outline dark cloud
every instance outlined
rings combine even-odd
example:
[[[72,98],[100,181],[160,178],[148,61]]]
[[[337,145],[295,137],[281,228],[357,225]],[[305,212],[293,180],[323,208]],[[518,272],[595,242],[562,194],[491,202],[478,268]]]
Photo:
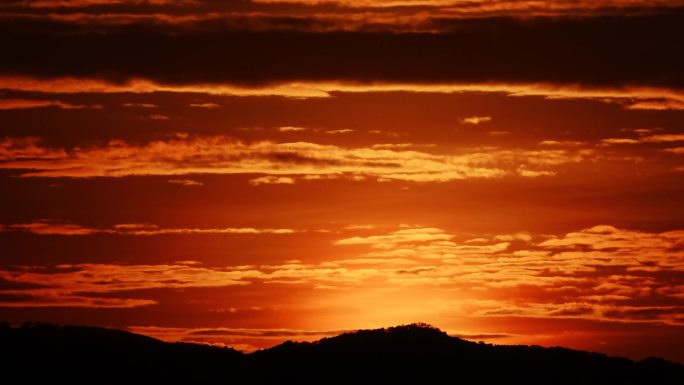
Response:
[[[579,306],[581,307],[558,309],[560,310],[552,311],[548,314],[555,316],[585,316],[590,315],[594,313],[594,309],[590,307],[584,306]]]
[[[211,83],[218,82],[250,84],[307,80],[312,81],[336,80],[370,82],[543,82],[612,87],[630,85],[684,87],[684,49],[680,36],[684,35],[684,10],[675,9],[665,13],[630,16],[607,16],[583,18],[489,18],[435,21],[445,33],[330,32],[318,33],[275,31],[254,32],[217,28],[169,31],[141,24],[129,25],[104,33],[94,26],[74,31],[73,25],[59,22],[23,21],[5,22],[0,29],[0,48],[4,54],[0,69],[0,74],[42,77],[93,77],[119,81],[140,77],[166,83]]]
[[[603,315],[608,318],[612,318],[626,320],[649,321],[660,321],[675,316],[681,316],[682,310],[683,310],[681,306],[665,306],[667,307],[642,308],[638,308],[622,310],[622,309],[611,310],[603,312]]]
[[[49,302],[49,301],[34,295],[27,294],[21,293],[4,293],[0,292],[0,302],[7,306],[7,304],[13,304],[15,303],[20,305],[27,302],[36,303],[45,303]]]
[[[46,286],[34,283],[20,282],[10,280],[0,277],[0,291],[6,291],[10,290],[14,291],[19,290],[28,290],[40,288],[45,288],[49,286]],[[3,301],[5,297],[1,297],[0,301]],[[11,294],[4,293],[2,294],[6,296]]]

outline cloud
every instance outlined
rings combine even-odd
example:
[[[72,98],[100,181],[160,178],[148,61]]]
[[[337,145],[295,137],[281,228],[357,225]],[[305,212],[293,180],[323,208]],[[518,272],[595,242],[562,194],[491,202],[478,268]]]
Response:
[[[246,287],[253,283],[313,288],[330,293],[361,291],[366,297],[390,293],[420,293],[420,304],[410,302],[408,297],[402,300],[404,306],[424,307],[429,302],[433,312],[457,311],[468,317],[487,317],[516,316],[662,323],[680,325],[684,306],[681,290],[684,284],[684,230],[653,232],[622,229],[607,225],[600,225],[561,235],[528,234],[524,232],[509,234],[482,234],[474,240],[436,228],[403,228],[385,233],[374,230],[375,235],[340,238],[333,247],[347,249],[350,257],[324,259],[315,263],[297,261],[251,266],[204,267],[196,262],[152,265],[90,264],[16,267],[0,271],[0,293],[9,296],[1,305],[19,307],[50,306],[113,307],[153,305],[143,290],[217,287],[238,285]],[[145,231],[141,225],[120,225],[127,231]],[[117,300],[130,302],[106,303],[113,295]]]
[[[339,81],[319,82],[305,81],[247,85],[241,84],[219,83],[172,84],[155,82],[148,79],[137,78],[122,82],[113,82],[92,78],[67,78],[39,79],[27,77],[9,77],[0,75],[0,88],[24,92],[60,93],[67,94],[94,93],[130,93],[145,94],[157,92],[192,93],[225,96],[251,97],[274,96],[297,99],[320,98],[328,98],[339,93],[377,93],[400,92],[445,94],[473,92],[498,93],[514,97],[543,97],[549,99],[584,99],[621,105],[627,108],[638,109],[632,106],[640,101],[655,99],[674,102],[681,102],[684,106],[684,91],[677,89],[644,87],[599,88],[588,86],[568,85],[545,83],[452,83],[447,82],[438,84],[416,83],[379,83],[343,82]],[[128,102],[128,106],[141,106]]]
[[[145,225],[144,228],[130,229],[123,231],[120,233],[134,235],[149,235],[172,234],[291,234],[296,232],[295,230],[282,228],[256,228],[246,227],[234,228],[230,227],[226,228],[159,228],[153,225],[151,226]],[[121,231],[121,227],[119,226],[118,230]]]
[[[569,141],[565,140],[561,141],[553,140],[544,140],[538,143],[542,146],[557,147],[572,147],[585,146],[586,144],[585,142],[577,141]]]
[[[463,118],[462,121],[464,124],[477,125],[481,123],[491,122],[492,118],[488,116],[474,116],[472,117]]]
[[[42,222],[37,222],[17,224],[10,224],[0,229],[0,231],[23,231],[41,235],[80,235],[103,234],[132,235],[147,236],[171,234],[291,234],[297,232],[293,229],[277,228],[279,229],[269,228],[234,227],[218,228],[166,228],[151,224],[119,224],[112,227],[87,227],[75,224],[44,221]]]
[[[18,1],[10,1],[10,4],[14,3],[33,8],[75,8],[95,6],[106,5],[135,4],[133,5],[177,5],[196,4],[200,2],[200,0],[22,0]]]
[[[149,103],[124,103],[123,105],[124,107],[137,108],[158,108],[159,106],[155,104]]]
[[[517,171],[520,176],[533,178],[545,176],[552,176],[556,175],[556,171],[544,170],[532,170],[528,169],[524,166],[520,166]]]
[[[212,109],[216,109],[221,107],[221,106],[215,103],[193,103],[188,106],[196,108]]]
[[[511,133],[508,131],[492,131],[488,132],[488,135],[496,137],[501,136],[509,135]]]
[[[653,143],[660,144],[664,143],[667,144],[671,143],[684,142],[684,134],[658,134],[654,135],[642,135],[636,138],[610,138],[602,139],[601,142],[604,145],[608,146],[612,145],[631,144],[636,144]],[[677,153],[676,149],[673,151],[669,151],[672,152]],[[663,151],[668,151],[668,149],[664,149]]]
[[[64,224],[43,222],[32,222],[34,223],[13,224],[6,226],[2,231],[17,230],[24,231],[41,235],[88,235],[102,232],[102,230],[93,228],[89,228],[74,224],[62,223]]]
[[[85,296],[57,293],[48,290],[44,290],[35,295],[17,294],[12,293],[8,294],[0,294],[0,306],[5,307],[31,307],[35,308],[48,307],[68,307],[91,308],[131,308],[154,305],[158,303],[153,300],[106,298],[93,298]]]
[[[677,294],[684,278],[684,245],[681,230],[657,233],[618,229],[612,226],[602,225],[559,236],[554,236],[535,242],[534,237],[527,233],[498,235],[479,239],[475,242],[455,242],[456,236],[437,229],[415,229],[415,238],[398,238],[396,232],[384,236],[354,237],[337,241],[338,245],[368,245],[372,249],[363,258],[395,260],[401,258],[416,261],[415,269],[400,268],[395,261],[382,267],[389,269],[396,265],[396,270],[384,272],[388,281],[401,285],[433,285],[479,291],[486,290],[491,295],[518,287],[538,287],[538,293],[525,301],[514,297],[509,300],[499,300],[489,303],[483,302],[471,309],[469,315],[480,314],[488,316],[510,314],[539,317],[571,317],[676,323],[682,311],[682,306],[666,307],[667,311],[650,311],[654,303],[679,301]],[[525,248],[511,248],[510,241],[526,242]],[[548,296],[544,292],[558,293]],[[643,315],[635,318],[634,313]],[[659,278],[668,276],[674,279]]]
[[[422,242],[440,240],[450,240],[452,236],[444,233],[442,230],[435,228],[415,228],[399,230],[387,235],[363,237],[355,237],[338,240],[335,244],[342,245],[349,245],[368,244],[375,248],[381,248],[381,249],[393,247],[401,243],[405,243]]]
[[[636,101],[633,103],[628,105],[627,108],[633,110],[657,110],[661,111],[668,110],[684,110],[684,104],[681,100],[665,99],[658,100],[646,100]]]
[[[577,232],[569,233],[562,237],[554,237],[541,243],[540,246],[549,248],[558,247],[564,247],[589,246],[596,250],[617,248],[622,249],[647,248],[653,248],[660,249],[666,246],[673,247],[679,243],[684,232],[680,231],[675,231],[660,233],[656,234],[636,231],[623,230],[607,225],[600,225]],[[648,259],[652,257],[644,256]]]
[[[275,176],[266,176],[262,177],[256,178],[250,180],[249,183],[256,186],[263,184],[294,184],[295,180],[291,177]]]
[[[171,118],[169,116],[161,114],[149,114],[151,115],[147,115],[146,117],[151,120],[157,120],[161,121],[168,120]]]
[[[475,16],[509,14],[525,16],[569,14],[586,14],[605,10],[616,12],[634,9],[674,7],[682,4],[677,0],[640,0],[544,1],[528,0],[520,1],[486,0],[467,2],[456,0],[256,0],[249,2],[215,2],[208,0],[43,0],[7,0],[3,5],[7,7],[48,8],[81,8],[110,6],[112,10],[117,10],[112,6],[138,6],[142,5],[155,6],[168,11],[182,12],[185,7],[191,6],[216,12],[223,10],[235,10],[268,12],[271,6],[275,11],[279,9],[278,5],[284,5],[293,10],[310,10],[317,13],[332,9],[346,8],[343,14],[353,14],[351,10],[362,13],[373,13],[386,14],[393,11],[402,12],[404,8],[420,11],[437,12],[443,15],[456,15]],[[303,8],[292,7],[292,5],[305,5]]]
[[[641,141],[645,142],[658,143],[682,142],[684,142],[684,134],[659,134],[657,135],[653,135],[642,137]]]
[[[364,2],[363,7],[339,8],[352,2],[319,2],[305,6],[299,1],[283,4],[242,1],[220,2],[205,0],[174,1],[164,4],[117,0],[100,0],[108,3],[67,2],[61,4],[82,4],[79,8],[56,7],[52,10],[23,7],[28,3],[6,0],[0,4],[6,12],[1,15],[12,30],[43,33],[52,30],[58,34],[67,30],[84,34],[95,31],[122,33],[126,29],[180,34],[234,32],[302,32],[315,33],[350,32],[394,33],[398,32],[447,33],[459,30],[459,26],[475,20],[508,18],[520,22],[542,17],[557,22],[564,19],[596,18],[596,16],[630,17],[665,13],[681,6],[680,0],[661,0],[656,2],[620,0],[591,2],[563,1],[512,1],[442,2],[412,1],[394,2],[393,6],[378,6],[381,2]],[[43,4],[58,4],[58,1],[44,1]],[[24,29],[12,24],[23,24]]]
[[[280,132],[299,132],[307,130],[307,129],[303,127],[287,126],[282,126],[284,127],[279,127],[276,129]]]
[[[371,224],[354,224],[343,227],[343,229],[348,230],[367,230],[374,229],[378,226]]]
[[[632,87],[681,89],[684,85],[684,76],[681,72],[684,56],[677,46],[683,27],[681,9],[662,9],[658,11],[627,15],[615,13],[592,17],[557,17],[517,18],[513,17],[433,18],[429,21],[431,29],[440,33],[382,31],[326,32],[254,31],[224,27],[226,23],[198,23],[189,28],[143,21],[133,25],[116,25],[103,33],[95,34],[103,25],[76,25],[67,21],[10,19],[3,22],[3,45],[4,59],[0,64],[0,72],[8,77],[28,77],[36,79],[104,79],[119,84],[139,78],[171,86],[222,84],[256,85],[331,82],[381,84],[551,84],[621,91],[628,86]],[[311,20],[289,20],[291,24],[312,25]],[[662,101],[658,97],[640,101]],[[60,50],[47,49],[59,44]]]
[[[595,11],[604,8],[617,9],[624,8],[665,7],[682,5],[678,0],[657,0],[653,1],[639,0],[550,1],[522,0],[524,1],[486,0],[467,2],[460,0],[254,0],[255,3],[272,4],[302,4],[310,6],[329,4],[352,8],[389,8],[404,7],[413,8],[428,7],[441,8],[447,12],[461,12],[465,14],[482,14],[502,12],[507,13],[523,12],[524,15],[564,13],[584,11]]]
[[[608,138],[600,140],[602,143],[607,145],[622,144],[635,144],[640,142],[639,140],[630,138]]]
[[[373,177],[377,179],[420,182],[442,182],[472,178],[498,178],[508,175],[526,176],[517,171],[524,165],[525,174],[554,171],[555,167],[600,157],[593,149],[536,150],[484,148],[456,151],[452,154],[433,154],[426,152],[369,148],[348,148],[304,142],[282,143],[266,142],[244,143],[225,136],[191,137],[134,145],[121,141],[113,141],[104,146],[67,149],[42,147],[38,138],[8,138],[0,141],[0,168],[22,170],[21,175],[27,177],[116,177],[139,175],[165,175],[170,176],[194,174],[264,174],[269,177],[291,178],[295,176],[340,178],[345,177]],[[254,183],[276,180],[267,178]]]
[[[328,130],[324,132],[327,134],[334,135],[351,133],[355,131],[356,130],[350,129],[339,129],[337,130]]]
[[[390,149],[388,150],[401,149],[421,147],[431,147],[431,145],[424,145],[409,143],[382,143],[378,144],[375,144],[371,146],[371,148],[376,149]]]
[[[19,99],[0,99],[0,110],[10,110],[27,109],[49,107],[55,107],[68,110],[72,109],[101,108],[101,106],[96,105],[92,106],[84,105],[77,105],[55,100],[41,100]]]
[[[168,183],[174,184],[178,184],[184,186],[203,186],[204,184],[200,182],[194,180],[188,179],[171,179],[167,181],[169,182]]]
[[[26,160],[33,158],[44,158],[44,159],[64,157],[68,155],[64,149],[58,150],[42,147],[40,144],[40,139],[31,137],[26,137],[22,138],[14,138],[0,139],[0,159],[4,161],[5,160],[14,159],[19,161]]]
[[[95,307],[133,307],[153,305],[155,301],[142,299],[128,298],[120,299],[97,295],[100,294],[162,288],[215,287],[248,284],[248,280],[263,274],[253,270],[226,270],[202,268],[184,264],[170,265],[124,265],[102,264],[83,264],[79,265],[58,265],[49,273],[28,267],[9,271],[0,270],[0,277],[11,282],[44,284],[46,288],[31,289],[19,291],[6,290],[1,292],[12,294],[27,294],[40,299],[24,302],[0,302],[0,306],[23,306],[34,307],[38,306]]]
[[[671,148],[663,149],[663,151],[675,154],[684,154],[684,147],[674,147],[676,148]]]

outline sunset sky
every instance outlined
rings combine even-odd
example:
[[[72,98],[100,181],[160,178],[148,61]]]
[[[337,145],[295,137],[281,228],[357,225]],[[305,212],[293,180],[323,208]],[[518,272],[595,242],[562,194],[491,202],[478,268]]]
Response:
[[[289,340],[312,340],[350,330],[423,321],[463,338],[491,343],[557,345],[637,358],[655,355],[684,363],[684,1],[670,0],[251,0],[12,0],[0,3],[0,317],[17,325],[28,320],[122,328],[163,339],[223,344],[248,352]]]

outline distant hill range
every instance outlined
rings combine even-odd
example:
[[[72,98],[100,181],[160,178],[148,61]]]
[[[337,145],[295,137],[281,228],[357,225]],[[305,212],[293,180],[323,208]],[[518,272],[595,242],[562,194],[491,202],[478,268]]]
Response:
[[[0,382],[7,384],[121,384],[281,384],[285,385],[312,384],[322,385],[337,384],[361,385],[396,384],[428,385],[435,384],[562,384],[585,385],[661,384],[684,385],[684,366],[656,358],[635,361],[598,354],[561,348],[546,348],[535,346],[501,346],[471,342],[456,338],[428,325],[418,324],[348,333],[314,342],[287,342],[271,348],[247,354],[228,348],[186,343],[169,343],[123,331],[91,327],[33,324],[15,328],[5,325],[0,328]]]

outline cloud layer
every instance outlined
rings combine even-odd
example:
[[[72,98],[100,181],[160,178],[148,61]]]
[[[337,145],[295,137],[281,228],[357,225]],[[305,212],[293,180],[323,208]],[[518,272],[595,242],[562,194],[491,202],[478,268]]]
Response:
[[[0,231],[22,231],[40,235],[79,235],[102,234],[133,235],[140,235],[145,236],[175,234],[291,234],[296,232],[296,230],[283,228],[279,229],[242,227],[206,228],[165,228],[152,224],[118,224],[109,228],[102,228],[86,227],[74,224],[54,222],[43,221],[39,222],[12,224],[0,228]]]
[[[138,78],[148,79],[163,84],[198,84],[221,83],[248,85],[304,81],[335,81],[401,83],[544,83],[619,88],[629,86],[667,87],[681,89],[684,83],[680,69],[684,63],[680,40],[675,37],[682,35],[682,10],[673,9],[662,12],[575,18],[498,18],[440,19],[431,21],[443,33],[347,32],[310,32],[254,31],[225,28],[226,23],[206,23],[187,28],[176,27],[162,28],[158,24],[122,25],[106,33],[92,34],[99,27],[77,26],[70,22],[11,19],[3,24],[0,46],[6,55],[0,66],[0,73],[9,76],[26,76],[40,78],[100,78],[117,82]]]
[[[447,155],[372,148],[348,148],[304,142],[282,143],[267,142],[245,143],[223,136],[215,136],[152,142],[144,145],[131,145],[122,141],[112,141],[107,146],[67,149],[42,147],[36,138],[0,140],[0,168],[25,170],[21,175],[27,177],[118,177],[140,175],[233,174],[266,174],[272,176],[372,177],[377,179],[422,182],[438,182],[474,178],[498,178],[508,175],[518,175],[528,177],[553,174],[555,167],[592,158],[596,155],[592,149],[553,149],[534,150],[490,148],[463,150]],[[292,179],[255,179],[252,184],[271,183],[291,183]]]
[[[612,226],[601,225],[558,236],[523,233],[484,236],[467,239],[436,228],[406,228],[379,235],[355,236],[339,239],[334,247],[360,247],[356,257],[313,263],[293,261],[281,264],[215,267],[205,267],[197,262],[154,265],[79,264],[48,267],[24,266],[0,271],[0,277],[6,282],[5,297],[16,296],[13,300],[4,300],[3,306],[31,307],[40,306],[133,307],[155,304],[140,290],[240,286],[250,285],[257,282],[318,288],[325,291],[361,290],[371,296],[391,288],[409,288],[429,302],[436,300],[446,308],[430,310],[438,312],[457,309],[467,316],[577,317],[594,320],[617,320],[625,322],[659,322],[677,325],[684,324],[684,243],[684,230],[656,233],[619,229]],[[113,298],[105,293],[121,293]],[[421,307],[417,303],[407,305]]]

